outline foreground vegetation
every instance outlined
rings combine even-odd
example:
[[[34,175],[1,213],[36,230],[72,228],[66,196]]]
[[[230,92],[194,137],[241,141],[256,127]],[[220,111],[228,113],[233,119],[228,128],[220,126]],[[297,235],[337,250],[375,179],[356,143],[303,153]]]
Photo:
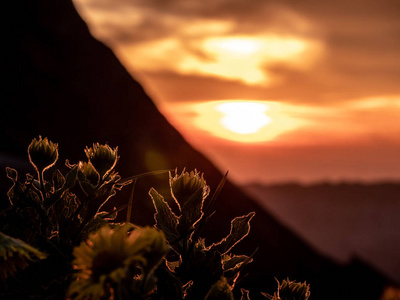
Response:
[[[119,160],[118,149],[106,145],[96,144],[85,149],[87,161],[73,164],[66,160],[68,171],[64,175],[58,168],[50,174],[49,170],[58,161],[58,145],[45,138],[38,137],[31,142],[28,148],[29,159],[35,170],[35,174],[27,174],[24,179],[13,168],[6,168],[7,176],[12,182],[12,186],[2,201],[7,201],[8,206],[0,215],[0,299],[188,299],[234,299],[233,290],[242,270],[253,260],[252,256],[232,254],[233,247],[248,235],[254,212],[232,219],[230,234],[217,243],[208,245],[206,238],[201,236],[202,228],[210,216],[214,214],[212,208],[225,182],[226,175],[212,194],[202,174],[195,170],[189,172],[165,171],[153,172],[122,179],[115,169]],[[161,172],[169,172],[169,188],[171,195],[161,195],[153,187],[149,192],[150,197],[142,201],[152,201],[155,209],[155,226],[141,227],[131,223],[132,197],[123,205],[107,211],[104,206],[118,191],[129,185],[133,190],[136,182],[140,177],[154,175]],[[267,299],[309,299],[310,293],[307,283],[297,283],[288,279],[278,283],[278,289],[273,295],[263,294]],[[241,289],[241,300],[250,300],[251,292]],[[126,222],[117,222],[117,214],[126,212]],[[172,198],[177,209],[173,210],[166,199]]]

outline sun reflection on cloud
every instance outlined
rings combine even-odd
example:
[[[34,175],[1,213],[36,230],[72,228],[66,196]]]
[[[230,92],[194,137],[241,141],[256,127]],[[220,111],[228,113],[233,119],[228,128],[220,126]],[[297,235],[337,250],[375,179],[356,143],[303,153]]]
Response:
[[[231,80],[238,80],[250,84],[270,84],[274,79],[268,72],[268,67],[277,63],[290,65],[291,68],[303,69],[308,67],[319,57],[322,48],[319,42],[298,37],[291,37],[271,35],[267,36],[261,35],[219,35],[221,36],[202,37],[182,39],[178,37],[170,37],[125,47],[119,51],[127,65],[135,56],[142,59],[132,61],[132,68],[143,71],[150,71],[169,70],[185,74],[194,74],[219,77]]]

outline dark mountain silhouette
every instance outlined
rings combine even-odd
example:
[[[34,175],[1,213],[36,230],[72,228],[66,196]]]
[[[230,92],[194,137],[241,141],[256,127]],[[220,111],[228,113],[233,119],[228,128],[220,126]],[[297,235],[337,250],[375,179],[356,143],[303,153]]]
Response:
[[[19,168],[21,174],[32,170],[26,163],[26,149],[31,140],[39,135],[46,136],[60,145],[60,163],[67,158],[72,162],[84,159],[83,148],[93,142],[108,143],[112,146],[118,146],[121,157],[118,169],[123,177],[154,170],[186,167],[204,172],[208,183],[215,189],[222,176],[210,162],[192,148],[158,111],[139,83],[134,80],[116,58],[111,50],[91,36],[86,25],[79,16],[70,0],[14,0],[3,3],[7,26],[3,44],[7,53],[2,68],[2,98],[0,111],[1,133],[1,168],[8,166]],[[217,213],[205,230],[209,242],[222,238],[229,232],[230,221],[233,217],[255,211],[251,233],[237,249],[237,253],[249,254],[259,247],[252,264],[245,270],[249,275],[239,285],[251,290],[251,299],[260,299],[259,291],[272,292],[276,289],[275,277],[281,280],[287,277],[312,284],[312,299],[378,299],[386,279],[360,262],[347,266],[340,266],[319,254],[264,210],[229,181],[225,186],[215,208]],[[147,192],[152,185],[161,192],[167,183],[167,176],[157,176],[138,181],[135,190],[133,221],[138,224],[153,224],[153,209]],[[1,184],[3,196],[10,183],[2,171]],[[123,193],[117,201],[126,201]]]

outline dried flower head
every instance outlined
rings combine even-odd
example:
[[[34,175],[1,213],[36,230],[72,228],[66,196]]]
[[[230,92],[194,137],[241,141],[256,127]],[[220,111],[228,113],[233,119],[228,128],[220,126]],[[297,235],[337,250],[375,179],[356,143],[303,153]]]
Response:
[[[116,164],[119,158],[117,154],[119,148],[117,147],[113,149],[106,144],[104,145],[97,143],[93,144],[93,148],[86,147],[85,151],[86,155],[89,161],[99,174],[101,179],[104,179],[106,174],[112,171]]]
[[[17,267],[23,269],[29,264],[29,261],[35,261],[46,258],[45,254],[36,249],[22,241],[11,237],[0,232],[0,278],[3,280],[7,279],[9,276],[13,276],[17,271]]]
[[[69,294],[79,299],[99,299],[108,293],[106,283],[112,283],[118,285],[123,280],[128,277],[139,276],[143,274],[132,274],[132,270],[134,266],[138,266],[141,270],[149,270],[155,268],[159,263],[168,250],[163,233],[154,228],[147,227],[141,228],[135,228],[131,233],[127,233],[134,227],[130,224],[126,224],[112,228],[108,226],[104,226],[94,233],[89,235],[89,238],[73,250],[74,258],[73,265],[74,269],[78,271],[76,275],[76,281],[72,282],[69,289]]]
[[[28,147],[28,153],[29,159],[31,163],[36,169],[40,173],[54,165],[58,158],[58,144],[52,142],[45,137],[43,140],[41,136],[39,136],[39,139],[34,138]]]
[[[202,189],[203,193],[203,199],[209,195],[210,189],[205,180],[202,173],[201,175],[195,168],[195,170],[190,172],[190,173],[183,170],[179,176],[175,170],[176,175],[173,178],[170,172],[170,181],[169,179],[170,184],[171,192],[175,200],[177,201],[178,205],[182,206],[192,195],[200,189]]]

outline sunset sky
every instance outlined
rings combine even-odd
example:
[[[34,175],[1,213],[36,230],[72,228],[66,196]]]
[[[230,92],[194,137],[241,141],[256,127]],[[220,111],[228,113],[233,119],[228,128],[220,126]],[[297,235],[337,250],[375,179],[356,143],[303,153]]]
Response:
[[[348,180],[355,181],[400,180],[400,0],[381,1],[355,0],[351,1],[223,0],[208,1],[194,0],[177,1],[169,0],[74,0],[75,5],[95,37],[110,47],[130,73],[143,85],[160,110],[194,147],[211,159],[222,172],[229,170],[230,179],[240,184],[260,182],[300,181],[306,183],[325,180],[337,181]]]

